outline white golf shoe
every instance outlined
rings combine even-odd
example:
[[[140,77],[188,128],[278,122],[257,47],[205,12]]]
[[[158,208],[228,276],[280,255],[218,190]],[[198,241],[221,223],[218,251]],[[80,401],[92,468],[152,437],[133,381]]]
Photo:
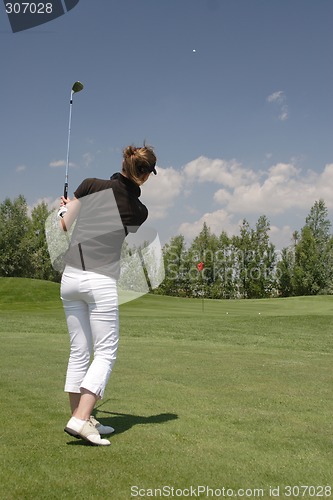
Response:
[[[109,426],[105,426],[100,423],[95,417],[91,415],[89,420],[95,427],[98,431],[100,435],[102,435],[111,434],[115,432],[115,430],[113,427]]]
[[[82,424],[82,422],[78,423],[77,419],[72,417],[68,422],[64,430],[68,434],[76,438],[81,438],[93,445],[100,446],[108,446],[111,444],[109,440],[101,438],[100,434],[96,428],[90,420],[86,421]]]

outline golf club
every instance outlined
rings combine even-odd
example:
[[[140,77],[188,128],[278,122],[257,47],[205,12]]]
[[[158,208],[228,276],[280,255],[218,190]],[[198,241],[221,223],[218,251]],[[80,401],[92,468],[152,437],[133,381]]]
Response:
[[[73,84],[71,91],[70,100],[69,120],[68,135],[67,151],[66,166],[65,180],[64,189],[64,196],[66,200],[68,196],[68,180],[69,160],[70,142],[71,124],[72,112],[73,94],[79,92],[83,89],[83,85],[81,82],[77,81]]]

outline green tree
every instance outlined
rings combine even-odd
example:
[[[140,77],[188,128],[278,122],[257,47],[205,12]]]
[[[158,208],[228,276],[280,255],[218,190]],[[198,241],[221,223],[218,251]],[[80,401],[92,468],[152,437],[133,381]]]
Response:
[[[240,235],[232,237],[232,242],[235,249],[235,268],[236,280],[239,296],[246,298],[257,298],[268,297],[272,295],[275,285],[275,274],[276,254],[274,245],[270,243],[269,237],[270,223],[265,215],[259,217],[255,229],[252,229],[246,219],[244,219],[240,228]]]
[[[315,295],[319,293],[323,293],[332,288],[333,268],[332,237],[330,233],[331,224],[328,218],[328,212],[324,201],[320,200],[315,202],[306,218],[305,226],[302,228],[300,237],[295,247],[295,260],[293,286],[295,295]]]
[[[211,293],[213,298],[219,299],[220,298],[225,298],[227,299],[236,297],[235,290],[235,275],[234,271],[235,267],[235,249],[232,244],[232,242],[225,231],[222,231],[218,239],[218,244],[215,256],[214,273],[214,282]]]
[[[276,286],[275,269],[277,257],[274,245],[270,241],[269,237],[270,225],[269,221],[265,215],[261,215],[257,221],[255,231],[253,232],[254,248],[254,258],[255,262],[256,278],[254,282],[253,289],[254,293],[257,298],[268,297],[272,295]]]
[[[15,277],[25,277],[31,266],[31,263],[29,250],[25,244],[25,237],[29,231],[31,226],[31,221],[27,215],[28,209],[26,199],[21,195],[12,201],[7,197],[0,206],[0,276]]]
[[[189,296],[190,294],[189,276],[190,270],[190,264],[188,260],[187,251],[184,236],[182,235],[178,235],[170,239],[170,242],[164,245],[163,252],[165,275],[165,279],[158,288],[158,292],[163,294],[177,296]]]
[[[192,293],[195,296],[204,294],[205,297],[212,297],[213,286],[216,280],[217,254],[219,243],[218,237],[212,233],[208,225],[204,222],[203,227],[200,233],[193,241],[188,252],[189,259],[192,263],[193,272],[191,273]],[[204,262],[204,267],[203,271],[198,272],[196,267],[199,262]]]
[[[281,257],[277,264],[277,287],[279,294],[283,297],[288,297],[294,295],[293,279],[294,271],[295,253],[294,248],[288,247],[290,248],[283,248],[281,252]]]
[[[60,281],[61,274],[53,269],[47,247],[47,244],[45,234],[45,222],[50,212],[46,203],[42,202],[32,209],[31,218],[31,222],[27,231],[22,241],[22,245],[29,254],[30,268],[27,270],[26,277],[55,281]]]
[[[306,218],[306,225],[311,231],[316,241],[317,245],[322,245],[322,248],[324,248],[327,241],[330,237],[331,222],[328,218],[328,211],[326,206],[324,200],[320,199],[320,200],[315,202],[311,209],[309,214]]]
[[[240,297],[247,298],[251,296],[251,271],[253,264],[252,231],[249,222],[245,219],[243,219],[240,229],[240,236],[233,236],[232,240],[232,244],[235,250],[235,282],[237,293]]]

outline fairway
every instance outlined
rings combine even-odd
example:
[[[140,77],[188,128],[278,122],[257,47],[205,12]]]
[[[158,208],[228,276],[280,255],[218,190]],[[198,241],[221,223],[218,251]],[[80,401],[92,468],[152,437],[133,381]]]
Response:
[[[0,499],[116,499],[175,497],[230,498],[232,494],[249,498],[276,498],[333,498],[333,390],[333,296],[323,296],[280,299],[205,301],[203,310],[201,300],[148,295],[120,307],[120,345],[118,358],[103,400],[98,403],[95,416],[104,424],[113,426],[116,430],[109,447],[92,447],[65,434],[63,428],[69,418],[67,396],[63,391],[69,344],[58,284],[37,280],[0,278],[0,364],[1,370]]]

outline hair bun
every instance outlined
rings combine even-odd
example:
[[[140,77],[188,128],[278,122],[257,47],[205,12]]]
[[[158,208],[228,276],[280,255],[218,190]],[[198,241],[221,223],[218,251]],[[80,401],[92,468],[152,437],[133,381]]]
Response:
[[[137,150],[138,149],[134,146],[130,145],[125,148],[123,152],[123,158],[129,158],[135,154]]]
[[[145,142],[143,147],[137,147],[133,145],[127,146],[123,151],[123,156],[122,171],[125,175],[127,177],[138,185],[142,185],[142,181],[146,180],[147,176],[152,172],[156,175],[155,164],[156,166],[156,156],[151,146],[147,146]]]

